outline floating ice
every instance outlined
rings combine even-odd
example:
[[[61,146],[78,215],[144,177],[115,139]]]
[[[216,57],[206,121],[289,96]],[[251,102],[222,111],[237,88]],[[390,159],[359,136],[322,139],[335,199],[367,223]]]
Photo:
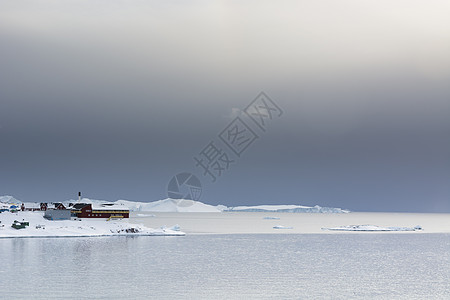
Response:
[[[272,228],[274,229],[293,229],[293,227],[285,226],[281,225],[277,225]]]
[[[269,220],[278,220],[281,218],[277,217],[265,217],[262,219]]]
[[[341,231],[418,231],[423,230],[421,226],[418,225],[414,227],[384,227],[373,225],[347,225],[349,226],[344,226],[328,228],[322,228],[322,230]]]
[[[231,207],[224,211],[231,211],[236,212],[234,211],[245,212],[279,212],[300,213],[348,213],[348,210],[344,210],[340,208],[322,207],[317,205],[313,207],[304,206],[296,205],[260,205],[256,206],[243,206]]]
[[[169,230],[178,231],[180,231],[180,226],[177,224],[169,228]]]

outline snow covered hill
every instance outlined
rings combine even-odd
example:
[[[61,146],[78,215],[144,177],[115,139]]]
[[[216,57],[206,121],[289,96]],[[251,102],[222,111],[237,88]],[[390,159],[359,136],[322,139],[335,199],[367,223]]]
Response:
[[[12,196],[4,195],[6,196],[0,196],[0,203],[11,204],[17,204],[21,203],[21,201],[17,199]]]

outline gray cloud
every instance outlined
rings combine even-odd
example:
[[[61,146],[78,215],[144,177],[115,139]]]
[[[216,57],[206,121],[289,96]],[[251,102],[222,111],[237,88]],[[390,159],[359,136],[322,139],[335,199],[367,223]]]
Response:
[[[144,201],[165,197],[165,184],[176,172],[191,171],[200,176],[206,187],[203,200],[212,203],[236,204],[279,203],[283,202],[337,206],[361,210],[449,211],[450,91],[448,84],[450,77],[450,22],[447,15],[449,4],[444,1],[371,1],[362,3],[358,1],[289,1],[281,3],[266,1],[188,1],[130,1],[35,1],[21,2],[0,0],[0,125],[0,194],[11,194],[28,200],[48,198],[55,202],[82,190],[94,197],[115,199],[123,197]],[[286,112],[258,140],[217,184],[209,184],[191,159],[229,123],[261,90],[266,91]]]

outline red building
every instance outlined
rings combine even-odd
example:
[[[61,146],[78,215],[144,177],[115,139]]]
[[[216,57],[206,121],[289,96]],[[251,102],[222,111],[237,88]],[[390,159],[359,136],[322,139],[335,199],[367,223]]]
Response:
[[[73,206],[71,211],[72,217],[81,218],[129,218],[129,209],[125,207],[120,206],[111,204],[105,204],[98,206],[94,206],[91,204],[82,203],[78,203]]]

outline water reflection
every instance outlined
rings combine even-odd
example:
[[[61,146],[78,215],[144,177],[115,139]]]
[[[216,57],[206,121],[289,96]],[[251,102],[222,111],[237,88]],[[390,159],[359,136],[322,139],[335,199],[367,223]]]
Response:
[[[264,298],[331,298],[347,298],[351,297],[370,298],[382,295],[391,298],[401,297],[418,298],[423,297],[448,298],[447,280],[450,276],[450,248],[449,235],[439,234],[406,235],[402,234],[338,235],[218,235],[175,237],[132,237],[23,239],[0,239],[1,282],[2,298],[32,298],[36,299],[61,298],[78,298],[81,292],[85,298],[124,298],[144,299],[153,298]]]

